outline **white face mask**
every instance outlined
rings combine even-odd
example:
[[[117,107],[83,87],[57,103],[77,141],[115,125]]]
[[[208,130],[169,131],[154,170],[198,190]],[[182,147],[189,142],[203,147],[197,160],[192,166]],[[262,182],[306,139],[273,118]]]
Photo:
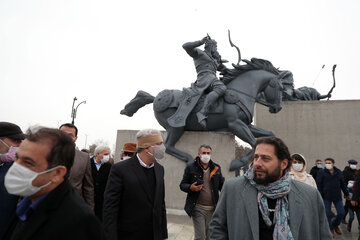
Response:
[[[350,181],[352,180],[348,181],[348,183],[347,187],[349,188],[353,188],[354,182],[355,181]]]
[[[293,164],[292,165],[294,170],[300,172],[303,168],[304,165],[301,163],[295,163]]]
[[[325,164],[326,169],[331,170],[333,168],[332,164]]]
[[[123,160],[129,159],[131,157],[127,156],[125,156],[124,155]]]
[[[109,161],[110,160],[110,156],[108,155],[104,155],[102,159],[101,158],[101,163],[105,163]]]
[[[51,181],[44,185],[39,187],[33,186],[32,183],[35,178],[40,175],[51,171],[58,167],[58,166],[39,173],[31,170],[15,162],[9,169],[6,175],[5,174],[5,179],[4,184],[8,192],[9,193],[15,195],[26,197],[31,196],[39,191],[43,188],[51,184]]]
[[[350,164],[350,168],[354,170],[356,169],[356,165],[352,164]]]
[[[157,145],[151,146],[154,148],[154,152],[153,154],[150,152],[146,152],[150,155],[153,156],[157,160],[163,159],[165,155],[165,151],[166,149],[164,145],[165,144],[159,144],[161,145]]]
[[[211,157],[211,155],[207,155],[205,154],[200,156],[202,157],[200,158],[203,163],[206,164],[210,161]]]

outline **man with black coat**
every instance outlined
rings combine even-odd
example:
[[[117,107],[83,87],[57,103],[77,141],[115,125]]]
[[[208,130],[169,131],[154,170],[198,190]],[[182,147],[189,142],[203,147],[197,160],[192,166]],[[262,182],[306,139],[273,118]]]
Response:
[[[322,161],[323,160],[317,159],[315,163],[315,166],[312,167],[310,171],[310,176],[311,174],[315,181],[316,181],[318,170],[319,172],[322,168],[323,170]]]
[[[91,167],[93,180],[94,190],[94,211],[96,216],[102,221],[102,216],[104,199],[104,195],[105,189],[110,171],[112,164],[109,162],[110,158],[110,147],[103,145],[101,145],[96,147],[94,151],[94,156],[90,160]]]
[[[224,182],[224,178],[222,175],[220,166],[212,161],[211,158],[212,148],[207,145],[201,145],[199,148],[198,155],[193,163],[192,163],[185,168],[183,178],[180,184],[180,189],[188,194],[186,199],[185,210],[192,219],[194,224],[195,240],[202,240],[209,239],[210,232],[209,229],[209,224],[219,198],[219,191],[221,191]]]
[[[8,122],[0,122],[0,197],[1,201],[0,208],[0,239],[6,229],[8,225],[10,220],[15,212],[19,197],[8,193],[5,187],[4,183],[4,179],[7,172],[12,165],[16,158],[16,152],[21,142],[25,137],[21,129],[18,125]]]
[[[345,185],[349,188],[352,189],[351,182],[352,183],[354,183],[356,176],[358,172],[357,167],[357,161],[352,159],[347,161],[349,165],[344,168],[343,173],[343,177]],[[348,213],[348,209],[352,207],[349,199],[345,201],[344,210],[344,216],[342,222],[342,223],[347,224],[346,220],[345,219]],[[351,181],[350,183],[349,185],[349,181]],[[351,187],[349,187],[350,185]]]
[[[168,238],[165,200],[164,177],[164,168],[156,160],[164,158],[165,148],[160,132],[153,129],[146,129],[138,132],[136,136],[138,149],[136,155],[129,159],[118,162],[112,166],[105,191],[104,198],[103,220],[106,240],[160,240]]]
[[[344,216],[344,210],[341,192],[342,190],[346,199],[350,200],[349,194],[344,182],[341,170],[335,167],[335,160],[331,158],[325,158],[325,169],[319,171],[317,175],[316,183],[323,199],[327,217],[329,226],[333,236],[334,236],[334,230],[337,234],[341,235],[342,233],[339,227],[340,222]],[[336,208],[337,216],[333,221],[331,218],[331,208],[332,202]]]
[[[92,211],[79,195],[75,191],[67,179],[74,160],[75,145],[71,138],[60,130],[47,128],[41,128],[33,132],[29,131],[25,139],[21,144],[17,152],[17,159],[6,174],[5,179],[5,186],[8,192],[12,194],[24,197],[19,203],[17,207],[16,214],[10,224],[2,239],[7,240],[65,240],[77,240],[81,239],[94,240],[103,239],[103,234],[101,224]]]

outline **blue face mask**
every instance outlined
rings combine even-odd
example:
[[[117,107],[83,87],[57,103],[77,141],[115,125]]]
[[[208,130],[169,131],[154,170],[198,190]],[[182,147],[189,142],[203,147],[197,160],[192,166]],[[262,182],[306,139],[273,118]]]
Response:
[[[317,164],[317,168],[321,169],[322,168],[322,164]]]

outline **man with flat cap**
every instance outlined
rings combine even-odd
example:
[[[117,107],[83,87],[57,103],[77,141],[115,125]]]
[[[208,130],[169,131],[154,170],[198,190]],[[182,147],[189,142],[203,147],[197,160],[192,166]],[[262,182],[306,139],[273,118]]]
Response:
[[[355,180],[358,173],[357,166],[357,161],[353,159],[349,159],[351,160],[348,160],[348,166],[345,167],[343,171],[343,176],[344,182],[348,189],[352,191]],[[345,214],[342,220],[342,223],[347,224],[346,219],[346,217],[349,211],[349,208],[352,208],[351,201],[346,199],[345,201],[344,210]],[[351,225],[348,225],[347,231],[351,230]],[[353,219],[353,212],[350,217],[352,216]]]
[[[111,169],[106,188],[104,197],[103,220],[106,240],[160,240],[168,238],[166,213],[165,203],[164,176],[164,168],[156,161],[163,158],[165,153],[165,147],[160,132],[153,129],[146,129],[138,132],[136,136],[137,140],[137,154],[129,159],[115,163]]]
[[[0,239],[3,234],[11,218],[15,213],[16,207],[18,200],[18,196],[12,195],[7,192],[4,183],[4,179],[7,172],[15,160],[15,155],[18,148],[21,142],[25,137],[22,131],[18,125],[8,122],[0,122],[0,197],[1,201],[0,208]]]
[[[134,142],[128,142],[124,144],[123,149],[121,155],[121,160],[125,160],[130,158],[134,156],[135,156],[136,152],[137,152],[136,147],[136,143]]]

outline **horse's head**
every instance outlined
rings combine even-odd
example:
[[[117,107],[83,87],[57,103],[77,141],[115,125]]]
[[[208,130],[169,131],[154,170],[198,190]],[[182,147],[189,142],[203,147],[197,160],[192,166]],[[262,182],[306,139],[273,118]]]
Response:
[[[282,100],[282,96],[283,86],[280,80],[276,78],[274,78],[270,80],[268,84],[265,88],[264,92],[264,96],[266,101],[269,105],[269,112],[274,113],[275,113],[279,112],[282,108],[281,104]]]

